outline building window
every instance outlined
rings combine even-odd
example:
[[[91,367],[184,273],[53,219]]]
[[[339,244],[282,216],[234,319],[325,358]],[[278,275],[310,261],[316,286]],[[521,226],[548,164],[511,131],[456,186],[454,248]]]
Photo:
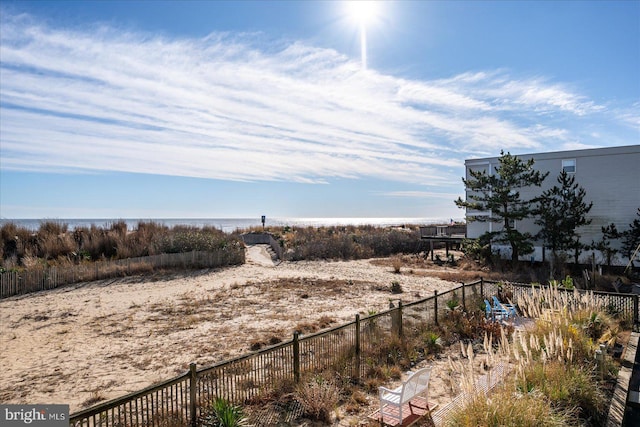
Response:
[[[575,173],[576,171],[576,160],[574,159],[569,159],[565,160],[562,160],[562,170],[567,173]]]

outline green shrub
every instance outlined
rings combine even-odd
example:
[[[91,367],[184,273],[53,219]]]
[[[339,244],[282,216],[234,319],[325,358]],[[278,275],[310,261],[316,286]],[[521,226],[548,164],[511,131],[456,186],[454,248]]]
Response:
[[[220,398],[216,398],[206,409],[206,414],[203,418],[202,425],[208,427],[240,427],[248,425],[247,420],[241,408],[228,402],[227,400]]]

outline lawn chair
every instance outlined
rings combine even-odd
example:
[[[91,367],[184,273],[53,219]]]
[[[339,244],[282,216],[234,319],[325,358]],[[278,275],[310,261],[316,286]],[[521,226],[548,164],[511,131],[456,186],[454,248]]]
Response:
[[[408,408],[411,414],[413,414],[413,406],[418,407],[411,402],[416,396],[423,396],[426,402],[428,402],[428,388],[432,366],[429,366],[409,375],[409,378],[398,387],[393,390],[383,387],[379,387],[380,409],[380,420],[383,425],[385,416],[386,416],[398,422],[401,426],[404,420],[403,409],[404,404],[408,404]],[[428,403],[427,407],[422,409],[428,410]]]
[[[494,306],[494,308],[503,309],[507,311],[508,313],[507,317],[510,317],[515,318],[517,315],[517,313],[515,305],[506,303],[501,303],[496,296],[493,296]]]
[[[506,320],[509,316],[509,311],[505,308],[500,306],[496,307],[491,305],[488,300],[485,299],[485,310],[486,318],[496,321]]]

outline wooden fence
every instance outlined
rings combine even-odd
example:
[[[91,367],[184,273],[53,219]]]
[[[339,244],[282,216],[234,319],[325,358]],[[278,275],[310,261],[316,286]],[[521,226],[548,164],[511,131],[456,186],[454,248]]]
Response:
[[[219,396],[235,404],[266,401],[273,392],[304,380],[310,375],[329,369],[337,370],[342,376],[357,380],[365,376],[369,369],[374,369],[382,363],[377,348],[388,342],[392,335],[401,336],[421,331],[431,324],[436,324],[447,309],[447,303],[454,300],[467,309],[485,298],[507,290],[512,292],[514,303],[533,288],[529,285],[480,281],[464,284],[442,293],[435,292],[433,296],[403,305],[401,301],[394,302],[394,308],[362,318],[357,314],[355,320],[346,324],[306,336],[294,333],[292,340],[259,350],[243,356],[198,369],[195,364],[191,364],[190,371],[167,381],[73,414],[70,418],[70,425],[78,427],[115,426],[136,426],[197,425],[208,402]],[[603,301],[603,307],[613,307],[618,315],[639,322],[638,295],[594,292]],[[567,297],[580,295],[583,291],[567,291]]]
[[[163,254],[109,261],[101,261],[60,268],[52,267],[40,270],[15,271],[0,273],[0,299],[12,296],[53,289],[70,284],[124,276],[166,268],[212,268],[245,263],[244,247],[230,247],[213,251],[197,251],[182,253]]]

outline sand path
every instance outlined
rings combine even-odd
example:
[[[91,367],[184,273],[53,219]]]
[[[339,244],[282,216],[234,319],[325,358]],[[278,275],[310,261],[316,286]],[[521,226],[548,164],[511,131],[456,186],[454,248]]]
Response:
[[[248,263],[237,267],[176,274],[170,273],[86,283],[0,301],[0,367],[0,403],[70,403],[72,413],[96,402],[117,397],[186,371],[190,362],[206,365],[246,353],[253,344],[276,339],[287,340],[302,323],[312,324],[325,317],[337,324],[352,320],[355,314],[387,309],[390,297],[400,297],[406,302],[452,287],[454,283],[412,274],[394,274],[391,268],[373,265],[369,260],[342,262],[283,262],[275,266],[264,249],[257,246],[248,249]],[[389,291],[391,281],[399,281],[404,291],[402,295],[392,295]]]

